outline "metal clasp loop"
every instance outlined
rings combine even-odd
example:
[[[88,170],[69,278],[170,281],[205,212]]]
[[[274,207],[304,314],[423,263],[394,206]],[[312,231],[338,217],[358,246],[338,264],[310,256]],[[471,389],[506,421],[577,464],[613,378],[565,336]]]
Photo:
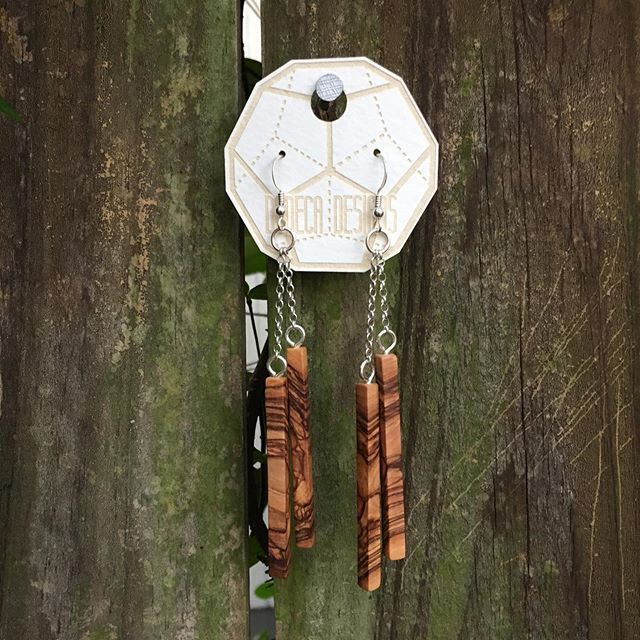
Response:
[[[368,233],[365,240],[365,244],[369,252],[375,255],[385,253],[389,247],[390,243],[389,236],[380,226],[379,221],[378,224],[371,230]]]
[[[284,252],[286,255],[295,245],[295,239],[291,230],[286,227],[282,228],[279,227],[272,232],[271,237],[271,243],[273,248],[280,253]]]
[[[267,364],[267,368],[271,376],[280,377],[284,375],[287,369],[287,364],[286,360],[282,355],[278,354],[274,354],[268,359]],[[275,363],[279,363],[280,367],[276,370],[273,365]]]

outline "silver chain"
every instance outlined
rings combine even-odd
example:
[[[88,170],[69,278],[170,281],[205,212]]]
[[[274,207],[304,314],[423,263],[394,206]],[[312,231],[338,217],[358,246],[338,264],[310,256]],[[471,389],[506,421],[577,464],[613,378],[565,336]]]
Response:
[[[378,275],[380,298],[380,304],[382,324],[383,330],[387,332],[391,331],[390,325],[387,292],[385,265],[385,257],[380,253],[378,260]]]
[[[287,252],[285,268],[286,288],[286,292],[288,304],[289,323],[285,333],[286,340],[289,346],[294,347],[298,347],[302,345],[306,337],[306,333],[302,325],[298,322],[298,318],[296,309],[295,292],[293,278],[293,271],[290,265],[290,259]],[[293,337],[297,332],[297,338]]]
[[[288,330],[290,330],[293,326],[298,324],[295,297],[295,291],[293,281],[293,272],[290,265],[290,260],[286,266],[286,291],[288,300],[289,316],[289,326]]]
[[[275,322],[274,339],[273,354],[268,363],[271,375],[282,375],[286,369],[286,362],[282,355],[282,344],[284,316],[284,302],[286,278],[286,263],[279,257],[278,262],[276,291],[275,314]],[[280,363],[282,370],[277,374],[272,365],[276,361]]]
[[[367,308],[367,324],[365,350],[365,355],[360,368],[361,377],[371,383],[375,374],[373,363],[374,350],[374,340],[376,313],[376,301],[379,281],[378,262],[380,254],[374,253],[371,259],[371,265],[369,273],[370,277]]]

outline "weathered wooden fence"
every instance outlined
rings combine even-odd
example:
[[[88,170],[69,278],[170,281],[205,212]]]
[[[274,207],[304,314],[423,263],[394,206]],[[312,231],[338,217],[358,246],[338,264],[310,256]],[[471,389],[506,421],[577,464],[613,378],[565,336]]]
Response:
[[[441,143],[440,190],[390,274],[403,375],[409,557],[386,569],[382,590],[370,596],[356,587],[353,387],[365,323],[366,277],[309,273],[297,278],[311,359],[318,546],[295,554],[292,575],[276,591],[278,640],[355,639],[560,639],[623,640],[635,638],[640,624],[640,439],[640,211],[638,191],[639,26],[636,3],[575,0],[473,2],[263,0],[265,71],[295,57],[365,54],[403,75]],[[0,466],[0,639],[234,639],[248,636],[243,451],[243,314],[239,222],[223,194],[221,149],[239,108],[237,9],[234,2],[84,2],[34,3],[6,0],[0,11],[0,92],[25,115],[22,123],[0,126],[1,461]]]

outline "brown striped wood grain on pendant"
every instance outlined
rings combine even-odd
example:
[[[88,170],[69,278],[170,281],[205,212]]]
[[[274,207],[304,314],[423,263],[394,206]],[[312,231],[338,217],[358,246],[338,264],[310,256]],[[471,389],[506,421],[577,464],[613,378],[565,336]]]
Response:
[[[287,377],[270,376],[265,379],[265,400],[267,452],[268,490],[268,516],[269,526],[268,539],[269,573],[273,578],[285,578],[288,574],[290,563],[290,534],[291,530],[290,511],[288,412],[287,401]]]
[[[357,502],[358,524],[358,584],[365,590],[372,591],[378,588],[381,582],[381,538],[380,467],[379,397],[377,384],[357,383],[356,388],[357,454]]]
[[[378,384],[380,396],[380,414],[382,494],[382,518],[383,540],[385,555],[391,560],[398,560],[404,558],[406,553],[405,532],[404,483],[402,464],[401,428],[400,409],[399,378],[398,360],[396,354],[382,354],[375,356],[376,379]]]
[[[313,492],[312,463],[310,432],[310,419],[307,348],[302,346],[287,349],[287,365],[289,418],[293,480],[295,534],[297,547],[310,548],[315,542]]]

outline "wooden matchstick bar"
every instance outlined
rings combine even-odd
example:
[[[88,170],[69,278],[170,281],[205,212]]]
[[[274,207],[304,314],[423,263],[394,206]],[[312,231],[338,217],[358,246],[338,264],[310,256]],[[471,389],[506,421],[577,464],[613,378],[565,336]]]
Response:
[[[315,544],[312,463],[309,418],[308,359],[306,346],[288,348],[286,357],[287,365],[289,416],[293,481],[294,510],[296,543],[298,547],[309,548]]]
[[[358,524],[358,582],[361,588],[370,591],[377,589],[381,582],[380,462],[379,397],[377,384],[357,383],[356,388],[357,450],[357,502]]]
[[[400,415],[399,374],[397,356],[393,354],[375,355],[375,367],[380,396],[380,414],[382,494],[382,520],[383,540],[385,555],[391,560],[398,560],[404,558],[406,553],[405,533],[404,484],[402,466],[401,425]]]
[[[289,453],[287,407],[287,380],[285,376],[280,377],[270,376],[265,380],[265,404],[267,435],[268,507],[269,532],[268,538],[269,572],[273,578],[285,578],[288,574],[290,562],[290,522]]]

